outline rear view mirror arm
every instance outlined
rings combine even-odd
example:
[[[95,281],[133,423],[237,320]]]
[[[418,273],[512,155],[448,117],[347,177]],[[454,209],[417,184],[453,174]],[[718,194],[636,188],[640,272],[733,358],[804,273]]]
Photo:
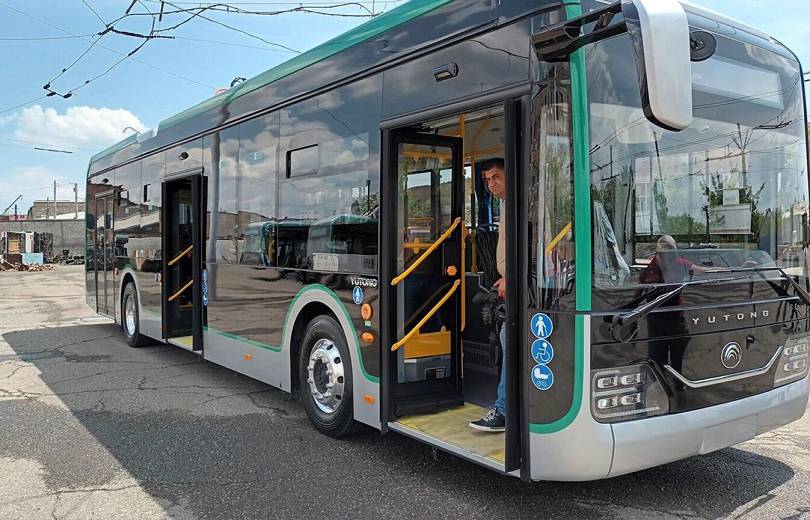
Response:
[[[566,61],[571,53],[589,44],[609,38],[626,32],[627,28],[624,21],[613,23],[615,16],[623,11],[620,1],[605,7],[549,27],[533,35],[531,41],[540,59],[549,62]],[[583,34],[584,26],[596,22],[591,31]]]

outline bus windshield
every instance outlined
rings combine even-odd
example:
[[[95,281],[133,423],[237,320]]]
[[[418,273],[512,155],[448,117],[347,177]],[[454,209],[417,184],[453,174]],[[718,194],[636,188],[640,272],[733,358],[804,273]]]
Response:
[[[657,284],[669,284],[704,278],[727,277],[729,268],[777,266],[792,275],[805,275],[805,247],[807,243],[808,187],[806,135],[800,64],[773,50],[717,34],[717,52],[704,61],[692,61],[694,119],[690,128],[673,133],[649,123],[643,112],[632,46],[626,34],[591,46],[586,54],[590,119],[590,161],[593,231],[593,287],[597,291]]]

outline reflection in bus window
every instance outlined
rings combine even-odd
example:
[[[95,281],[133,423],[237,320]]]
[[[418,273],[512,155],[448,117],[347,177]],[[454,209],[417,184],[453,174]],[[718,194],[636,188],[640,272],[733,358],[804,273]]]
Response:
[[[603,288],[642,285],[660,282],[647,268],[657,255],[656,245],[662,235],[671,237],[682,263],[692,265],[704,277],[728,276],[710,273],[743,265],[777,266],[796,276],[803,273],[808,211],[806,157],[801,75],[795,64],[783,57],[745,43],[728,41],[711,59],[693,65],[694,121],[689,128],[676,133],[651,125],[643,114],[631,44],[627,38],[614,38],[594,45],[587,53],[591,134],[591,172],[594,219],[594,287]],[[730,92],[728,76],[739,78]]]

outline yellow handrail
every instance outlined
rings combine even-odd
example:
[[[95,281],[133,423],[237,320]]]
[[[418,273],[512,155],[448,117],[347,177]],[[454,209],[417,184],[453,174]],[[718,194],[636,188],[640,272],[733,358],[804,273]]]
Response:
[[[172,266],[178,262],[185,256],[190,253],[193,249],[193,244],[186,249],[180,253],[173,259],[168,263],[168,266]]]
[[[392,344],[391,351],[393,352],[397,350],[410,340],[414,336],[418,334],[421,328],[444,304],[448,300],[449,300],[458,289],[461,284],[461,280],[456,280],[451,288],[421,320],[417,323],[413,329],[400,340],[393,345]]]
[[[559,243],[572,228],[572,224],[570,221],[547,246],[546,249],[546,254],[549,254]]]
[[[169,296],[168,302],[172,302],[181,296],[183,292],[184,292],[193,285],[193,279],[192,279],[170,297]]]
[[[462,221],[461,217],[457,217],[450,227],[445,232],[401,274],[396,277],[391,281],[391,285],[395,286],[406,278],[434,251],[451,236],[454,231]]]

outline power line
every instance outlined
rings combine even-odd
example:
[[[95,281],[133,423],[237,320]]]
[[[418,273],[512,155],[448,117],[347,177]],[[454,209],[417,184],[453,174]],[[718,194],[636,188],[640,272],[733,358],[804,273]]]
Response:
[[[303,2],[285,1],[268,1],[246,2],[235,1],[237,2],[226,2],[229,6],[244,5],[252,6],[265,5],[287,5],[300,6]],[[226,5],[220,2],[204,2],[182,1],[177,1],[173,4],[180,5],[193,5],[199,7],[210,5]],[[309,1],[305,4],[314,6],[327,5],[333,5],[335,2],[323,1]],[[351,3],[354,4],[373,5],[378,2],[375,0],[359,0]],[[156,4],[160,4],[162,0],[143,0],[143,1]],[[386,3],[394,4],[403,2],[405,0],[390,0]]]
[[[35,102],[46,98],[48,96],[44,95],[8,108],[2,109],[0,109],[0,114],[1,114],[12,111],[30,104]]]
[[[285,49],[262,47],[254,45],[250,45],[231,42],[195,38],[180,36],[174,36],[173,38],[177,40],[186,40],[205,43],[219,44],[222,45],[240,47],[254,49],[273,52],[294,53],[294,51],[290,51]]]
[[[153,69],[194,84],[207,89],[213,90],[217,87],[211,85],[205,84],[195,80],[147,62],[129,55],[128,57],[133,61]],[[10,6],[0,0],[0,5],[19,14],[51,27],[65,34],[75,37],[82,38],[88,41],[87,38],[83,37],[30,14]],[[98,43],[98,47],[120,56],[126,56],[128,55]],[[45,96],[35,100],[43,99]]]
[[[28,144],[47,147],[67,149],[78,150],[92,151],[96,151],[96,149],[85,148],[81,147],[66,145],[62,145],[51,143],[44,143],[36,141],[32,141],[19,139],[7,138],[0,138],[2,140],[8,142],[17,143]]]
[[[106,26],[108,25],[95,9],[86,1],[88,0],[81,0],[84,5],[95,15],[102,24]]]
[[[198,17],[231,30],[245,35],[263,42],[267,44],[285,49],[294,52],[298,53],[301,52],[297,50],[278,43],[267,40],[259,36],[249,32],[229,25],[214,19],[205,16],[202,14],[198,13],[193,16]],[[165,3],[178,10],[177,6],[170,2],[166,1]]]
[[[96,36],[96,33],[91,34],[70,36],[41,37],[4,37],[0,38],[0,41],[36,41],[59,40],[65,40],[83,38],[87,38],[91,37]]]

